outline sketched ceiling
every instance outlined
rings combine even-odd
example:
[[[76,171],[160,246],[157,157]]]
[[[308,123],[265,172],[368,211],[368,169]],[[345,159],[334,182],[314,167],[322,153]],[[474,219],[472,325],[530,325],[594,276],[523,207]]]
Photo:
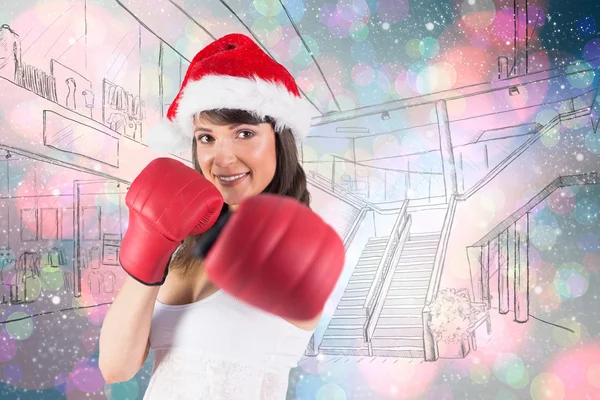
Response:
[[[203,47],[217,38],[229,33],[238,32],[251,35],[271,56],[286,67],[295,77],[304,95],[314,105],[315,117],[330,116],[367,107],[384,106],[391,102],[447,91],[451,97],[463,88],[499,79],[500,59],[506,59],[507,76],[547,70],[555,58],[552,53],[562,60],[581,60],[581,55],[568,54],[571,44],[564,42],[569,35],[555,35],[549,21],[565,24],[576,22],[585,13],[582,6],[553,5],[553,16],[546,14],[547,0],[412,1],[400,0],[154,0],[151,8],[145,0],[116,0],[119,5],[160,37],[188,61]],[[513,65],[524,64],[525,58],[528,70],[521,69],[517,72]]]
[[[341,0],[336,3],[320,1],[285,0],[205,0],[200,1],[168,0],[155,1],[151,11],[144,0],[118,0],[119,4],[156,33],[189,61],[208,42],[228,33],[239,32],[252,35],[270,55],[285,66],[296,78],[304,94],[315,106],[315,116],[383,103],[420,94],[416,79],[428,60],[439,55],[440,47],[455,48],[464,39],[461,31],[457,29],[454,15],[461,15],[461,8],[446,2],[412,2],[408,10],[408,1],[362,0]],[[470,77],[475,80],[489,76],[490,65],[485,65],[485,70]],[[495,9],[493,2],[489,1],[483,7]],[[446,66],[445,74],[452,74],[452,66]],[[460,62],[456,55],[450,54],[453,62]],[[414,85],[410,85],[411,74],[415,75]],[[164,24],[166,17],[171,23]]]

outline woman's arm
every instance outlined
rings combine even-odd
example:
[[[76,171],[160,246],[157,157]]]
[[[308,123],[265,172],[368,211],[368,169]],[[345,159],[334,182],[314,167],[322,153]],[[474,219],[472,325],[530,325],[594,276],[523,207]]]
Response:
[[[102,326],[99,343],[99,368],[106,382],[110,383],[126,381],[132,378],[140,370],[149,352],[149,338],[150,328],[154,306],[160,286],[146,286],[127,275],[125,282],[108,311]]]

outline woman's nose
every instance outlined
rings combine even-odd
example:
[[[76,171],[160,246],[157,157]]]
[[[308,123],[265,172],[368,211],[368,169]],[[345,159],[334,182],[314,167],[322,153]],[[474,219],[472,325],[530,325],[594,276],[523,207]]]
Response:
[[[217,146],[214,162],[217,166],[222,167],[226,167],[232,164],[236,161],[236,157],[234,153],[231,145],[226,143]]]

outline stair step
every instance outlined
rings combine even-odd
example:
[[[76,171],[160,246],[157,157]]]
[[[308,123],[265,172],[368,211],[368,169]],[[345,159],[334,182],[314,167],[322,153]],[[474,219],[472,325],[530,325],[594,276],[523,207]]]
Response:
[[[376,269],[371,269],[367,270],[357,269],[352,273],[352,277],[356,276],[360,277],[369,276],[374,277],[376,272]]]
[[[396,316],[388,316],[380,315],[378,320],[377,325],[388,326],[401,326],[405,325],[408,326],[412,326],[417,325],[422,326],[422,314],[421,313],[414,315],[410,315],[400,314]]]
[[[399,307],[398,306],[394,307],[387,307],[383,306],[380,317],[393,317],[406,316],[410,316],[422,318],[422,312],[423,306]]]
[[[334,312],[334,317],[332,318],[336,318],[340,317],[343,318],[355,316],[360,317],[366,317],[366,311],[361,307],[359,308],[337,308]]]
[[[369,285],[371,284],[372,280],[373,279],[364,278],[366,277],[362,276],[361,277],[354,279],[350,279],[348,283],[349,285],[352,284],[358,284],[365,283]]]
[[[356,325],[354,326],[329,326],[326,331],[325,335],[329,337],[353,337],[362,336],[364,333],[364,325]]]
[[[426,233],[410,233],[409,236],[409,241],[418,240],[439,240],[441,236],[441,232],[430,232]]]
[[[348,283],[345,290],[348,291],[348,290],[361,289],[361,290],[366,288],[368,292],[372,282],[372,280],[358,280],[356,281],[352,281]]]
[[[383,256],[385,249],[380,249],[366,248],[362,251],[361,256],[362,257],[379,257]]]
[[[432,269],[399,269],[401,270],[396,270],[392,279],[392,286],[395,281],[400,281],[403,279],[429,279],[432,273]]]
[[[338,304],[338,309],[339,307],[358,306],[364,306],[365,300],[366,300],[366,296],[362,296],[364,297],[356,297],[346,298],[342,297],[342,298]]]
[[[430,271],[433,267],[434,262],[432,261],[428,261],[406,262],[402,262],[401,258],[397,265],[396,271],[401,270],[409,270],[426,269],[430,269]]]
[[[435,254],[417,255],[406,255],[403,253],[399,259],[399,263],[406,264],[406,263],[421,262],[430,262],[432,263],[432,265],[435,260]]]
[[[368,239],[368,244],[385,243],[389,240],[389,237],[372,237]]]
[[[391,285],[390,290],[394,289],[409,288],[415,286],[421,287],[419,286],[429,285],[430,277],[422,278],[410,278],[401,277],[401,278],[393,279]]]
[[[381,326],[378,324],[374,332],[373,337],[423,337],[423,326],[419,324],[420,325],[395,325],[387,326],[389,325]]]
[[[410,240],[405,242],[404,247],[405,248],[426,247],[436,247],[439,242],[439,239],[435,239],[433,240]]]
[[[388,299],[400,300],[407,299],[412,299],[419,300],[425,302],[426,295],[417,296],[404,294],[392,294],[388,293],[386,297],[386,301]]]
[[[364,307],[361,305],[338,305],[339,306],[335,309],[343,310],[348,309],[361,309]]]
[[[378,265],[381,258],[381,256],[377,257],[373,256],[361,256],[357,262],[357,266],[373,265],[377,266]]]
[[[372,346],[380,348],[385,347],[401,347],[408,346],[416,348],[423,348],[423,336],[401,336],[399,337],[372,337],[371,340]]]
[[[423,256],[435,256],[437,249],[437,243],[433,246],[419,246],[409,247],[405,245],[402,251],[402,256],[412,256],[416,257]]]
[[[369,289],[368,285],[367,287],[361,287],[353,289],[348,289],[346,286],[346,289],[344,291],[345,294],[354,294],[358,295],[359,294],[363,294],[366,296],[369,290]]]
[[[391,307],[410,306],[414,307],[415,306],[419,306],[423,307],[425,303],[425,296],[421,297],[405,296],[387,296],[384,302],[384,307]]]
[[[392,296],[396,296],[400,295],[402,296],[425,297],[428,290],[428,286],[420,286],[418,287],[394,288],[390,288],[387,294],[387,297]]]
[[[354,347],[332,346],[319,346],[319,353],[326,355],[353,356],[368,356],[368,348],[366,344],[361,347]]]
[[[366,317],[365,313],[361,313],[363,314],[359,316],[340,316],[334,315],[329,323],[329,327],[336,326],[346,326],[357,325],[364,326],[365,320],[366,322]]]
[[[332,336],[324,335],[322,340],[320,346],[327,347],[356,347],[360,348],[367,345],[364,340],[364,336],[360,335],[350,336]]]
[[[403,346],[401,347],[372,347],[372,352],[373,356],[386,357],[409,358],[424,359],[424,353],[423,346]]]

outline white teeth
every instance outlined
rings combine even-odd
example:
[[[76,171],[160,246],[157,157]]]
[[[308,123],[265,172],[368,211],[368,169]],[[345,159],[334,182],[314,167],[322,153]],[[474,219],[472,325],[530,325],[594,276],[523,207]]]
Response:
[[[227,181],[229,182],[232,181],[239,179],[242,177],[243,177],[247,174],[246,173],[238,175],[229,177],[219,177],[220,180]]]

